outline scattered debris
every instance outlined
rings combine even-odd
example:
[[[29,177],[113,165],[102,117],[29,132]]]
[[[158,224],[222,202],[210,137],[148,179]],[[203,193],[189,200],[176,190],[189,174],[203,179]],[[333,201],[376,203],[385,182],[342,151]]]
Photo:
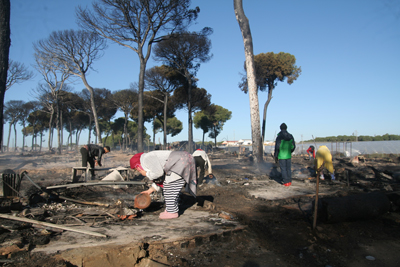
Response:
[[[63,267],[82,264],[94,266],[98,263],[107,261],[116,266],[128,261],[137,266],[244,266],[249,258],[255,259],[254,264],[266,264],[270,266],[345,266],[368,255],[361,245],[379,247],[381,251],[388,251],[389,258],[379,257],[380,264],[391,266],[398,258],[395,245],[400,235],[398,228],[400,221],[400,171],[398,158],[375,159],[361,155],[356,158],[334,158],[336,181],[332,181],[325,172],[325,181],[319,181],[318,225],[312,232],[312,204],[316,197],[315,188],[318,181],[311,162],[300,156],[292,158],[293,186],[284,190],[280,183],[280,171],[269,157],[263,172],[256,171],[249,158],[242,156],[239,160],[237,154],[220,151],[211,157],[215,162],[213,169],[218,178],[206,179],[204,185],[198,188],[198,198],[192,198],[184,194],[180,204],[183,213],[177,221],[159,221],[158,215],[163,209],[163,196],[152,196],[152,203],[145,209],[138,208],[134,202],[135,196],[147,188],[147,180],[132,176],[128,179],[114,170],[105,176],[118,176],[118,179],[71,183],[71,167],[38,170],[32,169],[21,184],[23,191],[10,198],[3,198],[0,203],[1,211],[11,218],[1,217],[0,234],[3,241],[0,247],[1,262],[18,267],[24,254],[30,256],[24,260],[35,262],[36,252],[51,249],[60,240],[69,246],[80,246],[65,252],[57,251],[58,257],[65,259]],[[137,246],[102,246],[108,242],[120,243],[111,233],[115,229],[132,242],[132,236],[143,234]],[[80,243],[74,244],[73,238],[83,236],[81,232],[74,232],[70,229],[78,230],[97,229],[84,235],[92,235],[97,238],[81,238],[94,241],[88,248]],[[193,220],[197,220],[208,229],[215,231],[211,234],[193,226]],[[179,238],[184,225],[192,235],[186,238]],[[164,233],[168,231],[177,235],[171,241]],[[55,261],[48,261],[47,265],[40,264],[36,260],[36,266],[50,266]],[[37,165],[42,166],[47,162],[56,163],[50,158]],[[247,193],[257,189],[256,195]],[[29,221],[19,221],[14,218],[21,218]],[[78,162],[70,159],[72,166]],[[192,221],[188,214],[195,216]],[[272,198],[265,197],[277,194]],[[59,164],[65,163],[58,159]]]

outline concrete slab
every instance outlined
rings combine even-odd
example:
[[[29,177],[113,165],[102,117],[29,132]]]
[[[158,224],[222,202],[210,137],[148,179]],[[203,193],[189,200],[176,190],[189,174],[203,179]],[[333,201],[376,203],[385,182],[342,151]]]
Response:
[[[157,241],[172,242],[179,240],[192,239],[196,236],[222,234],[227,231],[232,231],[243,228],[237,221],[228,221],[218,217],[218,213],[211,213],[207,211],[188,209],[179,218],[170,220],[159,220],[158,215],[146,214],[140,218],[135,219],[125,224],[109,224],[96,227],[84,226],[76,226],[77,229],[88,230],[88,231],[97,232],[107,235],[110,238],[100,238],[73,232],[64,232],[58,240],[53,240],[47,245],[37,246],[32,252],[54,253],[74,249],[80,249],[99,246],[106,246],[110,245],[123,246],[136,243]]]

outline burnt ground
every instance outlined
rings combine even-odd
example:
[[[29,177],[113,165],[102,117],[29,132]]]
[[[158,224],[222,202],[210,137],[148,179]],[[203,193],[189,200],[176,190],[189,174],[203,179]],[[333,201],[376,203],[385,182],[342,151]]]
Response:
[[[198,199],[184,193],[181,198],[181,208],[184,212],[178,219],[160,222],[157,215],[163,210],[160,196],[154,197],[152,205],[144,211],[133,208],[133,197],[147,186],[140,185],[118,188],[99,186],[57,189],[46,195],[23,177],[19,197],[2,199],[0,214],[8,215],[61,225],[89,227],[91,231],[104,233],[112,237],[107,239],[8,219],[0,218],[0,266],[227,266],[400,266],[400,174],[399,157],[394,155],[382,155],[378,158],[366,155],[357,161],[347,158],[334,158],[337,181],[331,181],[325,173],[326,179],[319,184],[319,206],[325,201],[335,208],[328,217],[322,206],[318,210],[318,219],[313,230],[313,219],[316,181],[311,162],[300,156],[292,158],[293,185],[287,188],[280,185],[279,172],[269,157],[262,166],[257,166],[248,158],[216,151],[211,156],[216,183],[212,181],[198,188]],[[48,154],[0,154],[0,165],[3,169],[11,169],[18,173],[25,171],[34,182],[42,188],[55,185],[69,184],[71,180],[71,166],[79,166],[79,159],[75,153],[59,156]],[[127,166],[131,156],[115,153],[109,153],[106,162],[108,167]],[[126,179],[137,181],[146,181],[132,172]],[[92,204],[84,204],[65,200],[65,198],[81,200]],[[128,243],[116,234],[124,236],[133,235]],[[107,209],[92,203],[107,203]],[[350,197],[350,202],[342,201]],[[382,194],[387,201],[381,199]]]

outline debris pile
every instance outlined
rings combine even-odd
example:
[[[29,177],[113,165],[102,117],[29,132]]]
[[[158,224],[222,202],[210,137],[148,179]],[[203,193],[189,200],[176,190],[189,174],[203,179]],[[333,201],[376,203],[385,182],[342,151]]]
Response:
[[[48,265],[32,263],[39,266],[95,266],[101,262],[108,261],[115,266],[122,262],[132,262],[132,266],[141,266],[147,263],[156,266],[244,266],[251,264],[274,266],[343,266],[359,252],[352,250],[360,240],[371,247],[380,245],[378,241],[399,237],[400,209],[400,169],[398,157],[374,158],[360,155],[356,158],[334,158],[335,180],[326,179],[320,182],[318,209],[318,221],[316,229],[311,228],[316,190],[316,175],[311,162],[302,156],[295,156],[292,160],[293,185],[284,189],[280,183],[280,171],[270,157],[266,158],[265,166],[258,166],[250,159],[251,155],[221,152],[211,155],[214,177],[204,179],[205,183],[198,188],[198,197],[194,198],[187,194],[181,194],[180,207],[183,213],[178,219],[170,221],[159,220],[158,215],[163,209],[163,194],[154,194],[148,207],[135,204],[135,198],[148,187],[149,181],[131,172],[125,173],[109,168],[109,172],[98,176],[106,179],[85,181],[83,173],[72,183],[70,167],[62,177],[54,169],[16,174],[15,179],[19,183],[3,183],[3,188],[10,184],[13,189],[0,199],[0,262],[6,266],[16,266],[43,253],[64,259],[64,265],[48,261]],[[368,254],[379,263],[383,263],[378,254],[364,253],[362,259]],[[365,228],[368,222],[385,224],[370,228]],[[258,262],[245,262],[254,257]],[[378,233],[375,240],[368,239]],[[58,174],[58,181],[52,178]]]

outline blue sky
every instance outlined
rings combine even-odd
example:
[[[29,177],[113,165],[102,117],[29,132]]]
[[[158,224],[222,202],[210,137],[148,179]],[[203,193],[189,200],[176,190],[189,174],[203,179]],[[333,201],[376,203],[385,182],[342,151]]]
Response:
[[[296,57],[296,65],[302,67],[302,74],[292,85],[282,82],[278,83],[267,111],[266,140],[273,140],[282,122],[287,124],[296,141],[307,140],[316,137],[343,135],[369,135],[400,134],[399,116],[400,82],[399,78],[400,68],[400,3],[394,0],[300,1],[291,0],[273,1],[257,1],[243,0],[244,11],[249,20],[253,39],[254,53],[281,52],[290,53]],[[233,0],[193,0],[192,5],[199,6],[201,11],[196,24],[189,29],[195,31],[207,26],[213,28],[214,32],[211,36],[213,57],[209,62],[202,64],[197,74],[198,86],[207,90],[212,95],[211,102],[232,111],[232,119],[227,121],[216,141],[227,140],[251,139],[249,97],[238,89],[245,58],[242,37],[233,9]],[[75,6],[90,6],[92,1],[80,0],[11,0],[11,38],[10,59],[23,63],[34,71],[33,43],[46,38],[55,30],[78,29],[75,14]],[[91,87],[106,88],[112,91],[129,88],[130,83],[138,81],[139,65],[138,55],[131,50],[110,43],[103,57],[93,64],[94,70],[86,77]],[[6,92],[5,100],[35,100],[32,91],[42,79],[38,73],[34,80],[15,85]],[[168,136],[168,142],[188,140],[187,112],[182,110],[175,114],[183,123],[184,130],[175,137]],[[268,93],[259,92],[260,119]],[[202,141],[202,131],[194,128],[194,141]],[[84,87],[81,81],[71,85],[77,91],[81,91]],[[150,60],[147,69],[160,64]],[[162,141],[162,133],[156,135],[156,142]],[[83,133],[79,142],[85,142],[87,134]],[[22,145],[22,136],[19,130],[18,143]],[[8,137],[8,124],[6,124],[4,138]],[[150,135],[151,125],[145,124]],[[32,139],[26,138],[28,146]],[[206,141],[212,140],[206,136]]]

